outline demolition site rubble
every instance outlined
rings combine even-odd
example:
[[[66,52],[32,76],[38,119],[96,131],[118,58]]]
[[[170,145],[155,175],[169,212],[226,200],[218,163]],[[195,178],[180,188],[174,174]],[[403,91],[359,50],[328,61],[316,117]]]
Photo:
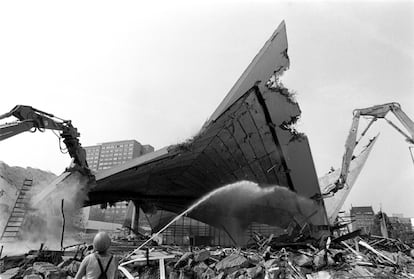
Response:
[[[158,246],[154,243],[149,247],[139,251],[133,256],[126,258],[133,246],[125,246],[125,243],[114,241],[111,250],[120,260],[119,273],[121,278],[163,278],[176,279],[195,278],[199,279],[268,278],[303,278],[307,279],[316,278],[414,278],[414,251],[412,247],[398,240],[375,236],[359,235],[358,231],[332,239],[329,237],[318,241],[314,241],[297,239],[293,242],[283,237],[265,237],[256,233],[246,248],[198,247]],[[0,279],[9,279],[74,278],[82,260],[85,256],[93,251],[92,245],[78,244],[60,251],[47,250],[42,244],[39,250],[33,250],[24,254],[11,256],[4,255],[0,261]]]
[[[111,253],[121,262],[118,268],[120,278],[200,279],[353,278],[414,278],[414,246],[398,239],[362,234],[360,230],[338,233],[349,224],[334,223],[376,139],[372,139],[361,155],[354,157],[360,115],[374,117],[361,136],[365,133],[372,123],[392,111],[414,136],[414,124],[396,103],[392,103],[356,110],[347,140],[341,170],[332,170],[319,184],[307,136],[295,128],[302,113],[293,93],[283,86],[279,79],[290,66],[285,23],[282,22],[249,65],[197,135],[184,143],[166,147],[127,161],[116,160],[118,164],[99,169],[90,169],[87,160],[88,152],[80,145],[78,131],[70,122],[29,106],[17,106],[0,118],[16,117],[17,121],[1,125],[2,140],[24,132],[49,129],[58,132],[73,162],[59,177],[32,169],[7,171],[8,166],[0,163],[0,210],[0,222],[1,240],[6,240],[0,247],[0,279],[45,279],[74,278],[84,257],[94,252],[89,240],[72,238],[71,233],[87,231],[78,209],[84,206],[110,205],[120,201],[131,201],[131,230],[139,227],[139,210],[151,214],[163,210],[176,215],[161,231],[151,227],[152,238],[140,234],[141,239],[126,240],[112,239]],[[152,241],[170,225],[187,214],[191,218],[223,231],[233,240],[234,247],[161,245]],[[252,223],[280,228],[290,233],[282,235],[254,233],[248,242],[244,233]],[[42,243],[38,249],[19,252],[26,243],[22,240]],[[53,243],[58,241],[60,235],[60,250],[46,248]],[[121,155],[121,146],[110,155]],[[403,133],[409,143],[414,143],[414,139]],[[90,231],[106,230],[101,226]],[[64,247],[68,242],[81,243]],[[19,251],[13,251],[13,245],[19,246]],[[161,220],[154,226],[162,226]],[[126,158],[126,147],[122,149]]]

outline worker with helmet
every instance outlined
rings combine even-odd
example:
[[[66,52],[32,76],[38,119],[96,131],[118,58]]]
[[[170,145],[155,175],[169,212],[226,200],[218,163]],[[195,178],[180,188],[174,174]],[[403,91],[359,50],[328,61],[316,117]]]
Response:
[[[95,236],[93,241],[94,253],[90,254],[84,258],[82,262],[76,275],[75,279],[79,279],[83,278],[90,279],[114,279],[118,278],[117,267],[118,269],[118,260],[113,257],[113,255],[109,254],[108,251],[111,244],[111,240],[107,233],[103,232],[98,232]]]

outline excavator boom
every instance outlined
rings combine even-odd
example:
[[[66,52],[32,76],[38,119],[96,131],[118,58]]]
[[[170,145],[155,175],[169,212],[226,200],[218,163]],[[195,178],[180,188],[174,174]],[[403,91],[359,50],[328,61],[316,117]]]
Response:
[[[332,192],[335,192],[343,188],[346,182],[349,171],[350,163],[352,159],[354,150],[357,144],[374,122],[378,119],[383,119],[385,120],[400,133],[404,136],[409,143],[414,144],[414,123],[401,108],[400,104],[393,102],[361,109],[354,110],[353,115],[353,119],[350,131],[347,138],[345,146],[345,152],[343,156],[341,172],[338,180],[335,184],[336,186]],[[368,116],[372,117],[371,121],[362,133],[360,138],[358,141],[357,139],[359,120],[361,116]],[[385,117],[390,112],[392,112],[405,128],[409,133],[405,132],[392,122]],[[414,163],[414,156],[413,161]]]
[[[31,131],[34,127],[32,121],[23,121],[21,122],[6,123],[6,124],[0,126],[0,141],[4,140],[13,136],[27,131]]]
[[[378,105],[367,108],[354,110],[354,115],[367,116],[371,116],[375,119],[382,118],[384,119],[399,132],[403,134],[408,142],[414,144],[414,123],[408,116],[401,108],[400,104],[394,102],[392,103],[387,103],[382,105]],[[409,135],[405,133],[394,124],[384,117],[391,111],[404,127],[408,131]]]
[[[28,202],[28,206],[20,207],[18,212],[23,214],[23,218],[17,223],[10,214],[3,232],[0,235],[0,240],[10,239],[14,239],[18,236],[20,228],[24,223],[24,212],[29,208],[34,209],[38,209],[42,206],[48,208],[52,206],[56,200],[61,201],[61,209],[63,214],[64,206],[64,199],[68,198],[67,189],[72,192],[74,198],[69,198],[74,205],[79,202],[79,207],[84,201],[85,194],[95,182],[95,178],[88,166],[86,158],[86,152],[79,142],[79,134],[77,130],[72,124],[70,120],[64,120],[53,115],[39,110],[32,107],[19,105],[15,107],[9,112],[0,116],[0,120],[10,117],[16,117],[17,121],[0,125],[0,141],[27,131],[34,132],[38,131],[42,132],[47,129],[61,132],[58,137],[62,138],[68,152],[72,159],[71,165],[61,174],[54,180],[46,185],[42,185],[42,189],[38,192],[33,194]],[[63,242],[63,232],[62,234],[61,246]],[[77,188],[67,188],[75,186]]]
[[[80,135],[75,127],[72,125],[70,120],[64,120],[53,115],[34,108],[29,106],[19,105],[13,108],[10,112],[0,115],[0,119],[8,118],[12,116],[18,119],[17,121],[0,125],[0,141],[24,132],[29,131],[33,132],[38,131],[42,132],[46,129],[51,130],[60,131],[60,136],[67,148],[69,154],[73,160],[74,165],[70,169],[75,169],[88,176],[93,177],[87,163],[86,156],[86,151],[82,148],[78,138]]]

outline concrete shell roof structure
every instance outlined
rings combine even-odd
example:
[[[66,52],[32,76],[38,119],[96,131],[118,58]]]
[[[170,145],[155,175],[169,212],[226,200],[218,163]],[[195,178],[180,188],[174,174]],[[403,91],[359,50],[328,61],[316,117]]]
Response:
[[[184,143],[167,147],[145,155],[124,164],[96,173],[96,186],[89,191],[89,204],[94,204],[124,200],[134,200],[143,205],[152,206],[174,212],[180,213],[195,201],[207,193],[224,185],[244,180],[255,182],[263,188],[273,184],[288,188],[302,198],[316,197],[321,194],[307,138],[295,130],[293,125],[301,113],[298,105],[287,89],[278,82],[278,78],[289,66],[289,59],[287,55],[287,41],[285,24],[282,22],[233,87],[197,135]],[[323,201],[312,201],[317,209],[306,219],[309,224],[324,226],[328,224]],[[263,208],[271,218],[276,219],[281,210],[271,211],[278,206],[270,203]],[[211,223],[212,217],[199,212],[194,218]],[[263,200],[249,201],[256,208]],[[288,208],[286,218],[296,218]]]

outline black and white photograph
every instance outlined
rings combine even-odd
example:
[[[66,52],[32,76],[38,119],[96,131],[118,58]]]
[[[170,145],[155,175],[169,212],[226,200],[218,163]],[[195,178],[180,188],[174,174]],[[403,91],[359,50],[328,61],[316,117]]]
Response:
[[[414,278],[414,0],[306,0],[116,1],[22,1],[0,1],[0,232],[0,279],[261,279]]]

